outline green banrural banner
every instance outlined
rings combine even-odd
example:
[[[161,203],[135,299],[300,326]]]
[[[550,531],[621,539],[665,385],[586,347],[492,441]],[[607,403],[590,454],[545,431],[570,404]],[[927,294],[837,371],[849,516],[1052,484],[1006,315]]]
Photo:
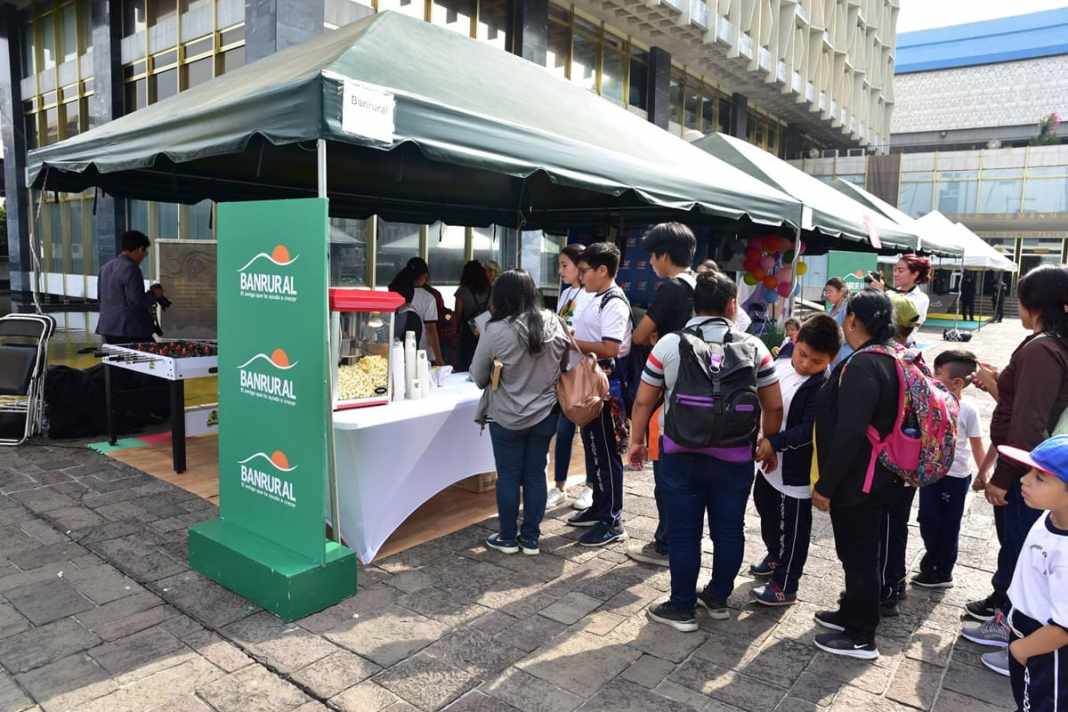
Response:
[[[861,290],[865,287],[863,277],[869,272],[877,269],[877,254],[842,251],[830,251],[828,256],[827,279],[835,277],[843,280],[850,291],[854,293]]]
[[[330,394],[328,328],[328,212],[326,199],[221,203],[218,214],[219,457],[219,519],[190,532],[190,560],[194,567],[284,618],[300,617],[351,594],[355,586],[355,560],[351,551],[325,539],[326,489],[333,445]],[[234,556],[246,561],[234,570]]]

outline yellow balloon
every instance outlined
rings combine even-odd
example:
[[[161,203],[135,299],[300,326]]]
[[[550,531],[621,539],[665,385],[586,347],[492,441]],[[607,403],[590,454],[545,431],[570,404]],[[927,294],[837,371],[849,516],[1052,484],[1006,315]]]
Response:
[[[807,273],[808,268],[806,262],[799,261],[795,267],[795,271],[798,276],[801,276]]]

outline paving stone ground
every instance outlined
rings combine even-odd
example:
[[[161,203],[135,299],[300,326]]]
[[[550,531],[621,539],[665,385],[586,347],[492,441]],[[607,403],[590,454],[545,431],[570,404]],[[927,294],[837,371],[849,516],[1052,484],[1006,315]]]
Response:
[[[282,622],[189,569],[185,560],[185,529],[216,514],[211,503],[80,447],[45,443],[0,451],[0,711],[321,712],[431,711],[468,712],[643,712],[888,711],[987,712],[1013,709],[1008,681],[980,667],[980,648],[958,638],[963,603],[986,594],[997,553],[991,508],[979,496],[969,498],[955,587],[937,594],[912,589],[899,618],[884,621],[879,633],[880,659],[873,663],[833,658],[814,649],[812,612],[833,605],[843,583],[827,516],[816,515],[811,556],[797,606],[762,610],[748,603],[754,581],[741,574],[726,622],[700,617],[700,631],[686,635],[647,621],[645,609],[669,590],[668,572],[629,561],[624,543],[600,550],[578,547],[564,507],[547,513],[540,557],[506,557],[481,546],[497,522],[490,520],[359,569],[359,594],[335,607],[293,623]],[[626,518],[632,546],[648,541],[656,524],[650,471],[626,475]],[[968,347],[994,364],[1003,364],[1024,335],[1018,321],[987,327]],[[751,508],[746,523],[748,563],[762,556],[757,519]],[[922,545],[914,523],[910,536],[909,559],[915,562]],[[974,392],[986,423],[994,403]],[[705,544],[704,566],[711,565],[711,544]],[[926,350],[929,361],[945,343]]]

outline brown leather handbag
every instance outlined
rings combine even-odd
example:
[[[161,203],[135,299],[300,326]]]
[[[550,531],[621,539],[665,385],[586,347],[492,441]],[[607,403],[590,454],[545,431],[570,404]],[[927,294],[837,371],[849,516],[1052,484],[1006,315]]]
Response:
[[[569,420],[580,427],[588,424],[600,416],[601,411],[609,396],[609,380],[593,354],[582,354],[582,358],[574,368],[562,372],[557,385],[557,396],[562,413]],[[571,343],[573,350],[581,352],[572,334]],[[564,353],[565,363],[571,350]]]

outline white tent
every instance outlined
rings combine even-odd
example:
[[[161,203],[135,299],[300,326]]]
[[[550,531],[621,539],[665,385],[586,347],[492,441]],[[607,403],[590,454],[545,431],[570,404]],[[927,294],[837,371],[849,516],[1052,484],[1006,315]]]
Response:
[[[958,252],[961,246],[955,236],[940,225],[924,224],[857,185],[839,178],[830,183],[836,190],[877,211],[904,229],[916,234],[919,239],[918,249],[929,252]],[[958,258],[947,258],[951,260]]]
[[[951,240],[963,247],[964,251],[963,259],[949,258],[935,261],[940,266],[948,268],[960,267],[971,270],[990,270],[1017,271],[1016,265],[972,231],[962,224],[953,222],[936,210],[920,218],[916,222],[924,231],[936,234],[941,238]]]

